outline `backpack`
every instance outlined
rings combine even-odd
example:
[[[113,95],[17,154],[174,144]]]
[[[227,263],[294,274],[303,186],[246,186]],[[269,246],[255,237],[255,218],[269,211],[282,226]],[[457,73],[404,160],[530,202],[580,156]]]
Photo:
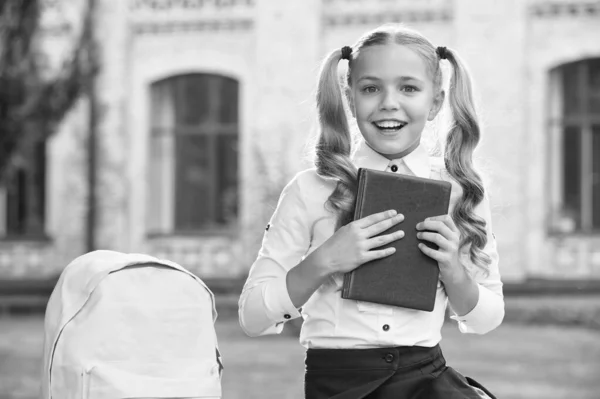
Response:
[[[62,272],[49,300],[45,313],[42,388],[42,399],[195,398],[220,398],[222,367],[214,325],[217,316],[213,294],[200,279],[176,263],[141,254],[128,254],[103,250],[86,253],[72,261]]]

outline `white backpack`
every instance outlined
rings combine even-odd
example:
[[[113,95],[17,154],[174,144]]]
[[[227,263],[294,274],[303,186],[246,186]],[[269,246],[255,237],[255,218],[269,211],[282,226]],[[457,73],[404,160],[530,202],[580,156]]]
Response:
[[[177,264],[142,254],[127,254],[110,251],[94,251],[78,257],[64,269],[47,305],[45,320],[45,334],[42,385],[42,399],[195,398],[220,398],[222,366],[214,325],[217,316],[212,293],[200,279]]]

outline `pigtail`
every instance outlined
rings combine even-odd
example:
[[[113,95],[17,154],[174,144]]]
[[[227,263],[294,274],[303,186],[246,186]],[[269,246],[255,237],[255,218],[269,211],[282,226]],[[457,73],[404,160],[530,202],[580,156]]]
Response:
[[[352,220],[357,188],[357,171],[350,159],[352,147],[352,141],[338,77],[338,64],[342,57],[342,50],[335,50],[324,61],[321,67],[317,91],[317,106],[319,126],[319,135],[316,147],[315,165],[320,176],[337,180],[337,186],[328,199],[326,204],[332,211],[338,215],[338,221],[336,229],[346,224]]]
[[[473,163],[473,153],[480,139],[480,128],[474,104],[470,74],[454,50],[446,49],[445,57],[452,65],[453,72],[450,80],[449,97],[450,108],[455,122],[448,133],[445,148],[444,160],[446,168],[450,175],[459,183],[463,190],[462,199],[458,201],[451,215],[461,234],[460,248],[468,246],[470,258],[474,265],[486,272],[491,260],[483,250],[487,243],[486,221],[474,214],[474,208],[484,199],[484,189],[482,179],[475,170]]]

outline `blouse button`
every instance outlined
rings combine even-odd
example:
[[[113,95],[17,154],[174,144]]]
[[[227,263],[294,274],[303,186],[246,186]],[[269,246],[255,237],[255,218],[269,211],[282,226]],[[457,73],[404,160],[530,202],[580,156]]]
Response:
[[[384,359],[385,359],[386,362],[391,363],[394,361],[394,355],[391,353],[387,353],[389,354],[386,354]]]
[[[394,164],[394,165],[391,166],[391,171],[393,172],[397,172],[398,170],[398,166]]]
[[[284,318],[286,319],[290,319],[291,317],[291,315],[289,314],[284,314]]]
[[[388,324],[384,324],[382,328],[383,328],[384,331],[388,331],[390,327]]]

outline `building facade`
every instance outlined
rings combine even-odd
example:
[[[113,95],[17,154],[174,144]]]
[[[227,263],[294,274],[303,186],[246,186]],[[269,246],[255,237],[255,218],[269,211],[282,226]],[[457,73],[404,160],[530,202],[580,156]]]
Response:
[[[485,135],[476,154],[489,187],[494,229],[501,257],[501,270],[506,281],[521,281],[530,277],[558,279],[600,279],[600,1],[483,0],[286,0],[99,0],[96,22],[103,63],[97,86],[100,110],[97,151],[97,216],[93,229],[97,248],[146,253],[175,260],[204,278],[245,276],[260,245],[265,224],[274,209],[280,190],[297,171],[311,166],[307,145],[316,133],[314,94],[319,63],[330,50],[354,43],[363,32],[387,22],[401,22],[424,33],[434,44],[455,48],[471,68]],[[36,166],[19,169],[0,193],[0,279],[35,278],[56,275],[72,259],[86,251],[86,208],[88,194],[87,109],[84,98],[66,119],[58,132],[31,155]],[[60,29],[49,33],[47,44],[55,55],[68,46],[69,34]],[[49,5],[50,20],[65,18],[57,1]],[[25,206],[27,195],[39,198],[37,207]]]

